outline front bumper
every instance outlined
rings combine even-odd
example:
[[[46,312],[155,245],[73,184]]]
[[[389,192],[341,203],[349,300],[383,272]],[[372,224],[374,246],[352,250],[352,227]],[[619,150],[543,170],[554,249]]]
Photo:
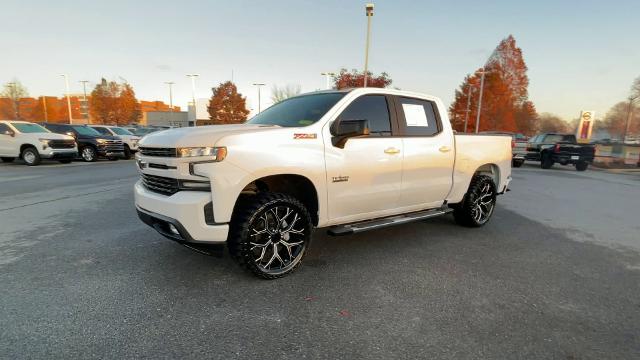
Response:
[[[211,202],[211,193],[195,191],[181,191],[169,196],[161,195],[148,190],[138,181],[134,186],[135,202],[138,214],[142,221],[151,226],[164,236],[179,242],[213,244],[222,244],[226,242],[229,230],[229,224],[207,224],[204,212],[205,206]],[[173,225],[177,233],[168,225]]]
[[[46,159],[73,159],[77,157],[78,153],[76,149],[49,149],[40,152],[40,157]]]
[[[113,158],[125,158],[125,156],[124,149],[120,151],[111,150],[99,147],[98,148],[98,156],[102,157]]]

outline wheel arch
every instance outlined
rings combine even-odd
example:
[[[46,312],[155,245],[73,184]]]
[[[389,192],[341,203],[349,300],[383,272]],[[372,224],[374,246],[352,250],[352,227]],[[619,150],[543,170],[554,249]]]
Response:
[[[36,146],[32,144],[28,143],[27,143],[20,145],[20,151],[19,156],[21,156],[23,151],[27,148],[36,148],[34,149],[38,150]]]
[[[235,213],[239,204],[242,202],[242,199],[262,192],[271,192],[287,194],[296,198],[306,207],[310,214],[314,225],[317,226],[319,221],[319,199],[317,186],[307,177],[303,175],[291,173],[284,173],[264,176],[254,179],[245,185],[236,199],[234,206],[233,213]]]
[[[490,176],[493,180],[497,189],[500,185],[501,178],[500,169],[496,164],[490,163],[479,166],[474,173],[474,177],[478,175],[485,175]]]

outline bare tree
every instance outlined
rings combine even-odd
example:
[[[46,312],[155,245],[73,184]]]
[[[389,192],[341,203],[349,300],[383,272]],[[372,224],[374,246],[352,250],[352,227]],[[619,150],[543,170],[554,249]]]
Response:
[[[21,98],[28,97],[28,92],[26,88],[17,79],[13,79],[13,81],[4,84],[4,89],[0,95],[3,97],[9,98],[12,104],[15,117],[15,119],[20,119],[20,102]]]
[[[557,116],[553,114],[547,113],[541,113],[538,118],[538,131],[542,133],[553,132],[565,132],[570,131],[570,125],[566,122]]]
[[[631,97],[634,98],[639,98],[640,96],[640,76],[636,78],[632,85],[631,90]]]
[[[301,85],[296,85],[288,84],[283,87],[279,87],[275,85],[272,87],[271,94],[271,99],[274,104],[301,93]]]

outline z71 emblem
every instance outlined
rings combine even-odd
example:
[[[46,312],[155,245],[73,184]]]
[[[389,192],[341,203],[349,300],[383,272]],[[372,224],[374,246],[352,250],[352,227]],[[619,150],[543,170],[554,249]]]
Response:
[[[317,134],[315,133],[296,133],[293,135],[294,139],[315,139],[317,138]]]

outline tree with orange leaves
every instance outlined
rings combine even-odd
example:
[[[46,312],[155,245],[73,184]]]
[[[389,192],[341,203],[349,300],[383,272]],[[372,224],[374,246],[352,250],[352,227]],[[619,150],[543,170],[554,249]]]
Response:
[[[131,86],[127,83],[120,84],[114,81],[108,81],[103,78],[99,84],[97,84],[91,94],[89,108],[94,123],[114,125],[123,125],[137,122],[141,115],[139,103]]]
[[[528,100],[528,87],[529,81],[526,74],[527,68],[523,58],[522,51],[516,44],[515,39],[511,35],[501,41],[492,54],[484,67],[485,75],[479,130],[483,131],[490,130],[520,132],[530,134],[535,131],[537,115],[536,109],[532,102]],[[468,75],[456,92],[454,101],[449,110],[453,125],[456,130],[464,132],[474,132],[479,98],[482,69],[477,69],[473,75]],[[467,129],[464,128],[464,118],[468,118]]]
[[[247,119],[249,111],[246,107],[246,98],[239,93],[238,93],[236,85],[230,81],[227,81],[212,89],[213,93],[208,106],[208,113],[213,124],[233,124],[244,123]]]
[[[340,72],[333,77],[334,85],[336,89],[364,87],[364,73],[354,69],[350,72],[343,68]],[[370,72],[368,72],[367,82],[367,86],[370,87],[384,88],[388,86],[392,83],[392,80],[387,73],[383,72],[379,75],[375,76]]]

